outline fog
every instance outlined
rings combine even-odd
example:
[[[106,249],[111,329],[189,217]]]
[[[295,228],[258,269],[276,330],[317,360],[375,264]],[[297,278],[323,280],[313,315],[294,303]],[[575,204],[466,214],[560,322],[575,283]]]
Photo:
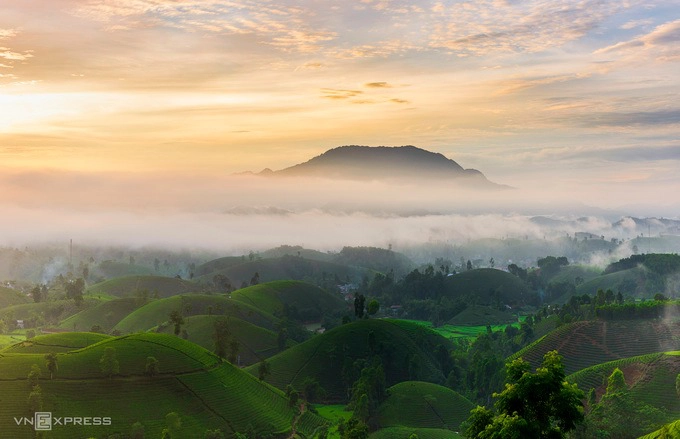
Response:
[[[647,233],[668,233],[668,226],[663,224],[644,230],[630,218],[613,227],[612,223],[633,212],[620,211],[605,202],[598,206],[587,206],[576,193],[519,189],[488,191],[465,190],[448,183],[431,182],[427,184],[264,177],[249,175],[227,175],[223,176],[77,173],[42,171],[14,173],[7,171],[0,178],[1,195],[0,245],[15,246],[45,242],[66,242],[70,239],[89,245],[122,245],[132,247],[190,248],[211,250],[227,254],[288,244],[323,250],[336,250],[346,245],[403,246],[432,242],[455,244],[483,238],[551,239],[581,232],[623,240]],[[547,217],[546,221],[531,220],[536,215]]]

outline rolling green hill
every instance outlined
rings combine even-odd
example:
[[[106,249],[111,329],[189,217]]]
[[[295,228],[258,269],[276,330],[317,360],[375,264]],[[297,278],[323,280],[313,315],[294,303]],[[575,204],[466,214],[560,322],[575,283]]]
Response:
[[[162,298],[184,293],[197,292],[200,290],[200,286],[192,282],[177,278],[146,275],[144,276],[127,276],[110,279],[93,285],[87,288],[88,293],[95,294],[100,292],[117,296],[133,296],[139,293],[147,292],[149,297],[157,296]]]
[[[90,297],[86,297],[81,305],[77,306],[73,300],[68,300],[64,299],[47,302],[31,303],[27,303],[10,306],[0,310],[0,319],[4,319],[7,323],[13,323],[16,319],[24,320],[26,328],[30,328],[38,326],[49,326],[56,325],[63,320],[73,315],[102,303],[104,301],[97,298]]]
[[[22,293],[18,291],[13,289],[0,286],[0,310],[9,306],[21,304],[28,303],[32,301],[29,297]]]
[[[233,266],[246,262],[246,256],[228,256],[212,260],[201,265],[197,266],[194,273],[196,277],[210,277],[209,275],[215,274],[215,273]]]
[[[482,268],[467,271],[446,278],[445,283],[446,295],[452,298],[458,297],[471,296],[476,297],[480,304],[492,305],[495,301],[494,294],[498,294],[499,299],[501,304],[514,304],[526,302],[529,298],[529,291],[526,285],[517,277],[504,271],[490,268]]]
[[[92,327],[96,325],[100,326],[103,331],[108,332],[119,322],[142,304],[138,298],[128,297],[104,301],[65,319],[59,325],[60,328],[76,331],[89,331]]]
[[[211,283],[214,275],[219,274],[226,276],[235,288],[244,283],[248,285],[254,275],[258,273],[260,283],[281,280],[304,280],[321,282],[325,278],[330,281],[336,278],[341,282],[359,282],[365,274],[371,277],[373,272],[367,269],[330,262],[327,262],[289,255],[276,258],[272,258],[249,261],[229,266],[225,268],[197,278],[196,280],[205,283]]]
[[[610,289],[615,292],[620,292],[625,296],[643,297],[646,288],[645,283],[645,269],[637,267],[629,269],[601,275],[579,285],[576,289],[576,294],[580,295],[587,294],[593,296],[599,288],[605,290]],[[654,296],[653,292],[649,297]]]
[[[647,354],[665,352],[677,348],[680,335],[680,325],[653,319],[648,320],[592,321],[581,321],[563,325],[513,355],[510,359],[522,357],[536,367],[540,364],[545,353],[555,349],[564,357],[565,373],[570,374],[601,363]]]
[[[389,388],[389,396],[381,405],[378,410],[378,422],[381,427],[390,427],[394,426],[424,428],[432,428],[454,430],[459,430],[460,424],[468,418],[471,410],[475,407],[473,403],[451,389],[432,383],[412,381],[407,381],[396,384]]]
[[[248,304],[230,299],[223,295],[191,294],[185,294],[151,301],[128,315],[115,325],[114,329],[124,333],[143,331],[159,326],[167,322],[172,311],[181,310],[184,317],[195,315],[224,315],[238,318],[269,330],[273,329],[278,319],[271,315]]]
[[[456,432],[444,429],[419,428],[403,427],[390,427],[381,429],[369,435],[369,439],[410,439],[414,433],[417,435],[418,439],[463,439],[463,436]]]
[[[32,364],[37,364],[42,370],[41,386],[43,403],[42,410],[52,412],[54,417],[75,416],[105,416],[111,418],[111,426],[55,425],[49,435],[55,438],[90,437],[108,437],[114,434],[128,434],[133,423],[142,422],[146,437],[160,437],[162,429],[166,427],[166,414],[174,412],[179,415],[181,426],[172,437],[202,437],[206,429],[219,429],[228,436],[238,431],[257,437],[273,434],[283,436],[290,432],[295,421],[297,430],[308,436],[325,421],[310,413],[305,413],[299,421],[282,392],[261,382],[231,364],[223,362],[203,348],[174,336],[159,334],[137,334],[129,336],[110,338],[75,351],[57,354],[58,370],[54,378],[50,380],[42,354],[0,353],[0,421],[3,426],[3,436],[15,438],[32,438],[35,434],[31,426],[19,425],[12,421],[13,417],[30,416],[27,403],[29,388],[26,376]],[[108,348],[114,348],[121,372],[108,379],[99,368],[99,361]],[[156,377],[144,376],[144,370],[148,355],[158,359],[159,373]]]
[[[97,264],[90,268],[90,278],[93,279],[103,278],[107,279],[127,276],[142,275],[149,275],[153,274],[153,270],[149,267],[132,264],[128,262],[119,262],[111,260],[106,260]]]
[[[78,332],[71,332],[69,333],[61,333],[41,335],[14,345],[8,347],[0,351],[0,353],[33,353],[66,352],[77,350],[104,340],[110,337],[103,334]]]
[[[245,303],[276,316],[281,316],[285,314],[298,321],[320,321],[323,315],[329,313],[340,312],[347,309],[347,305],[340,296],[331,294],[309,283],[297,281],[274,281],[249,287],[234,291],[231,296],[234,300]]]
[[[606,390],[606,379],[618,367],[624,374],[627,384],[635,398],[656,407],[665,409],[674,417],[680,417],[680,399],[677,394],[675,386],[675,380],[680,371],[680,351],[652,354],[627,358],[610,362],[602,363],[579,371],[567,377],[569,382],[578,384],[579,388],[587,393],[591,388],[595,388],[598,399]]]
[[[253,364],[263,359],[270,357],[278,352],[277,333],[252,324],[239,318],[231,317],[229,321],[229,330],[232,338],[239,342],[240,349],[239,354],[241,367]],[[197,344],[210,351],[214,351],[215,345],[213,336],[215,322],[224,316],[197,315],[186,318],[184,328],[187,332],[188,336],[187,340]],[[166,334],[173,334],[174,327],[166,326],[159,331]],[[296,343],[289,339],[286,344],[290,347]]]
[[[347,401],[347,389],[355,381],[360,370],[359,364],[355,365],[355,361],[377,355],[382,359],[387,385],[391,386],[399,382],[415,379],[423,381],[442,383],[444,379],[434,353],[436,346],[441,345],[450,350],[451,342],[432,331],[413,323],[405,321],[380,319],[382,320],[362,320],[340,326],[308,340],[270,358],[271,373],[265,380],[283,390],[289,383],[300,390],[305,377],[314,377],[327,393],[328,401]],[[245,369],[250,373],[257,375],[257,364]]]

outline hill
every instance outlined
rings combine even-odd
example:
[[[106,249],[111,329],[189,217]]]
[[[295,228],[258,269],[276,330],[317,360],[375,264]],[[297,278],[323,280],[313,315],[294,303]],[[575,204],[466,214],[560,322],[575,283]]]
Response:
[[[454,161],[442,155],[412,146],[390,147],[373,147],[352,145],[334,148],[308,161],[279,171],[269,172],[266,176],[275,176],[314,177],[353,180],[399,180],[403,181],[422,180],[445,180],[477,188],[499,188],[502,187],[488,181],[481,172],[473,169],[465,169]]]
[[[292,281],[275,281],[256,285],[234,291],[231,295],[232,299],[250,305],[267,313],[281,317],[285,315],[295,320],[303,322],[319,322],[324,315],[341,312],[347,310],[347,305],[339,295],[334,295],[306,282]]]
[[[71,332],[69,333],[63,333],[40,335],[28,340],[10,346],[0,351],[0,353],[33,353],[66,352],[77,350],[102,341],[110,337],[105,334],[77,332]]]
[[[33,328],[39,326],[52,325],[56,325],[63,320],[86,309],[97,305],[103,302],[103,300],[86,296],[81,306],[77,306],[73,300],[68,300],[64,299],[47,302],[31,303],[26,303],[15,305],[0,309],[0,318],[12,324],[15,320],[24,320],[25,328]]]
[[[362,320],[340,326],[308,340],[270,358],[271,374],[265,380],[280,389],[285,389],[288,384],[292,384],[295,388],[301,389],[306,376],[315,378],[327,393],[328,401],[346,401],[348,396],[347,389],[358,378],[363,360],[376,355],[382,359],[387,385],[390,386],[400,382],[414,379],[438,383],[444,382],[444,378],[435,355],[436,348],[440,345],[448,349],[452,348],[451,342],[432,331],[410,322],[404,321],[380,319],[382,320]],[[257,375],[257,365],[245,369],[250,373]]]
[[[570,374],[601,363],[642,355],[669,351],[677,348],[677,340],[680,335],[680,323],[668,323],[655,319],[645,320],[581,321],[563,325],[513,355],[510,359],[521,357],[536,367],[540,364],[545,353],[556,349],[564,358],[565,373]]]
[[[614,292],[621,292],[625,297],[648,298],[659,292],[665,292],[666,286],[662,276],[650,272],[643,267],[635,267],[604,274],[594,278],[578,286],[576,290],[577,295],[588,294],[592,296],[600,289],[606,290],[610,289]]]
[[[389,427],[387,428],[380,429],[369,435],[369,439],[411,439],[414,433],[419,439],[462,439],[465,437],[458,433],[450,430],[442,429],[421,428],[403,427]]]
[[[482,268],[467,271],[451,276],[445,278],[445,290],[448,297],[453,298],[469,296],[473,297],[477,304],[488,305],[508,304],[510,305],[526,303],[529,299],[529,290],[526,284],[517,277],[505,271],[489,268]]]
[[[278,353],[277,333],[253,324],[235,317],[230,317],[228,321],[230,336],[239,343],[239,366],[248,366]],[[225,316],[198,315],[185,318],[183,328],[188,335],[187,340],[196,344],[212,352],[215,348],[214,334],[215,322]],[[164,326],[158,329],[160,333],[173,334],[173,326]],[[289,339],[287,345],[292,346],[296,343]]]
[[[407,381],[396,384],[388,389],[389,396],[380,406],[378,410],[378,422],[381,427],[390,427],[394,426],[424,428],[432,428],[454,430],[459,430],[460,424],[468,418],[471,410],[475,407],[473,403],[451,389],[432,383],[411,381]]]
[[[18,291],[13,289],[0,286],[0,309],[7,308],[5,307],[31,302],[30,298],[24,294]]]
[[[680,400],[677,395],[675,383],[676,378],[680,372],[680,351],[643,355],[599,364],[579,371],[567,377],[569,382],[578,384],[579,388],[587,393],[591,388],[595,389],[598,400],[605,393],[607,379],[617,367],[624,373],[627,384],[636,400],[643,401],[653,406],[667,410],[672,417],[680,417]]]
[[[223,295],[187,294],[154,300],[134,311],[117,323],[113,329],[125,333],[144,331],[167,324],[171,312],[180,310],[184,318],[195,315],[221,315],[235,317],[267,329],[272,330],[279,319],[248,304],[230,299]]]
[[[137,298],[131,297],[127,297],[104,301],[90,308],[84,310],[61,321],[59,328],[75,331],[88,331],[95,326],[99,326],[103,332],[108,332],[121,320],[143,304],[144,302]]]
[[[107,437],[129,433],[133,423],[141,421],[146,437],[160,437],[162,429],[167,427],[166,415],[173,412],[179,416],[181,427],[172,435],[178,437],[202,437],[206,429],[219,429],[229,437],[238,432],[246,433],[251,437],[261,437],[271,434],[283,436],[291,433],[293,422],[304,435],[309,435],[324,422],[312,413],[305,413],[300,420],[283,393],[265,384],[231,364],[222,361],[207,351],[194,344],[177,337],[160,334],[136,334],[131,336],[110,338],[76,351],[57,354],[58,370],[53,379],[41,378],[43,410],[53,412],[53,416],[104,416],[110,418],[112,425],[96,426],[74,425],[64,426],[54,425],[49,437],[60,438],[85,437]],[[0,354],[0,395],[0,411],[4,416],[20,418],[28,413],[26,372],[34,363],[42,369],[42,377],[49,377],[42,354],[4,354]],[[3,436],[18,438],[32,438],[35,433],[32,426],[3,421]],[[109,379],[99,368],[99,362],[108,348],[114,348],[120,372]],[[158,359],[159,373],[156,377],[145,376],[144,371],[148,355]]]
[[[193,292],[197,292],[200,288],[197,284],[181,279],[168,277],[145,275],[147,276],[125,276],[107,280],[93,285],[87,288],[87,292],[91,294],[103,293],[121,297],[122,296],[132,296],[146,293],[150,297],[154,296],[159,297],[167,297],[179,294]]]
[[[383,273],[387,273],[392,270],[397,277],[405,274],[412,270],[415,266],[414,262],[404,255],[400,253],[387,249],[372,247],[343,247],[343,249],[336,255],[334,259],[336,263],[347,265],[358,266]]]
[[[228,266],[222,269],[201,276],[195,279],[204,284],[212,284],[214,276],[220,274],[227,277],[233,287],[248,286],[257,272],[260,283],[281,280],[303,280],[321,284],[328,282],[334,283],[359,282],[363,276],[372,274],[369,269],[289,255],[285,255],[277,258],[258,259]]]
[[[212,260],[197,266],[195,269],[194,273],[196,277],[204,276],[212,274],[219,271],[230,267],[236,265],[246,262],[246,256],[228,256]]]

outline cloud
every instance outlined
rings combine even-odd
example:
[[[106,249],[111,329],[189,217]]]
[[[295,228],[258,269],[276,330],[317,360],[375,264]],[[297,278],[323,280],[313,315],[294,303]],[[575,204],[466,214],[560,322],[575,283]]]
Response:
[[[372,82],[364,84],[365,87],[372,88],[390,88],[393,86],[385,82]]]
[[[355,97],[362,94],[363,92],[359,90],[334,89],[329,88],[321,89],[323,99],[324,98],[333,99],[346,99],[350,98]]]
[[[594,51],[594,55],[608,55],[612,54],[628,56],[628,61],[633,61],[642,62],[650,57],[659,61],[664,61],[677,60],[680,55],[680,19],[668,22],[655,27],[651,32],[626,41],[621,41],[609,46]]]
[[[669,109],[667,110],[646,111],[634,112],[594,112],[580,116],[579,117],[581,124],[592,127],[608,127],[645,126],[659,126],[680,124],[680,109]]]

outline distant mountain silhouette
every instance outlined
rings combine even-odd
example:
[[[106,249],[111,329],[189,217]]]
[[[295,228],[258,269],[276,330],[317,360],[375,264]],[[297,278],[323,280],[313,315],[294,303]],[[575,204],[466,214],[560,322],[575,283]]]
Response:
[[[473,188],[502,188],[506,187],[490,182],[480,171],[473,169],[465,169],[457,163],[441,154],[432,152],[412,146],[386,147],[373,147],[352,145],[334,148],[306,162],[278,171],[265,170],[258,175],[272,176],[311,177],[352,180],[386,180],[390,181],[429,180],[448,180]]]

